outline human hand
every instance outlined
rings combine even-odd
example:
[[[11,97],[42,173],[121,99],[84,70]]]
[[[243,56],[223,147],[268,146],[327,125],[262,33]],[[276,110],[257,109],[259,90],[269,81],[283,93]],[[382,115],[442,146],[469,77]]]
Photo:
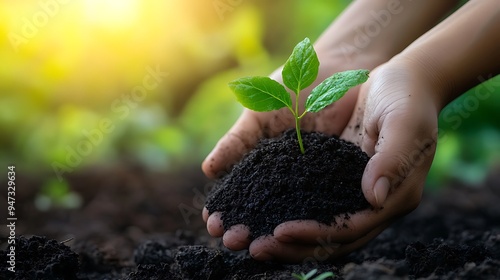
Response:
[[[207,158],[203,164],[203,169],[209,177],[218,177],[216,172],[223,172],[228,169],[232,163],[240,160],[243,155],[257,143],[258,139],[262,137],[277,136],[287,129],[295,127],[295,120],[288,110],[283,111],[274,111],[267,113],[260,113],[247,110],[242,115],[238,121],[233,127],[220,141],[214,150]],[[317,114],[306,114],[303,119],[302,126],[305,130],[311,130],[320,131],[326,134],[334,134],[339,135],[344,128],[352,114],[359,88],[359,87],[348,92],[345,97],[336,103]],[[353,68],[355,66],[346,64],[343,68],[333,64],[340,62],[340,60],[328,59],[323,59],[319,71],[319,77],[315,83],[310,87],[302,92],[299,108],[303,108],[305,100],[311,89],[326,78],[330,76],[334,73]],[[213,213],[207,225],[210,233],[215,236],[222,236],[224,232],[221,230],[211,230],[214,229],[221,229],[222,222],[214,217],[220,217],[219,213]],[[228,241],[225,245],[234,250],[246,248],[248,243],[242,245],[234,246]],[[239,236],[248,236],[248,230],[246,229],[235,235]],[[271,76],[278,81],[280,77],[275,74],[280,72],[280,68]],[[229,236],[236,231],[231,228],[224,236]],[[205,213],[205,220],[207,221],[209,215]],[[246,228],[243,226],[237,226],[234,228]],[[233,240],[230,238],[224,238],[224,240]]]
[[[362,63],[349,67],[340,62],[335,70],[317,78],[318,82],[337,71],[360,68],[371,69],[399,53],[396,58],[371,73],[372,78],[361,88],[357,99],[357,89],[353,89],[341,100],[321,114],[306,117],[302,125],[305,130],[314,130],[334,134],[342,133],[342,137],[357,144],[372,157],[365,170],[362,181],[362,187],[365,197],[376,209],[357,213],[345,222],[350,228],[339,229],[325,226],[312,221],[292,221],[279,225],[272,236],[260,237],[251,242],[247,239],[248,229],[242,225],[235,226],[224,233],[219,212],[209,216],[205,208],[202,215],[211,235],[223,237],[224,245],[234,250],[249,248],[250,254],[258,260],[274,259],[292,262],[296,262],[308,257],[318,260],[340,256],[358,248],[380,233],[394,219],[409,212],[417,206],[420,200],[424,180],[433,158],[437,135],[437,117],[439,110],[465,90],[476,83],[478,77],[498,72],[498,63],[490,58],[495,57],[498,25],[496,3],[471,1],[415,42],[412,42],[436,23],[454,4],[455,0],[439,2],[441,6],[429,5],[426,1],[412,2],[417,7],[404,9],[405,16],[394,17],[386,28],[381,29],[381,34],[372,38],[365,47],[346,49],[346,42],[357,42],[359,28],[373,23],[373,18],[358,16],[371,14],[375,11],[383,12],[387,1],[355,1],[331,26],[319,40],[321,49],[341,53],[354,63],[368,54],[371,64]],[[203,170],[207,176],[214,178],[240,159],[262,136],[275,136],[292,126],[292,118],[282,112],[260,113],[245,111],[235,125],[203,163]],[[461,44],[464,32],[473,38],[474,44]],[[471,23],[470,18],[480,14],[484,20]],[[397,36],[399,44],[387,44],[388,40]],[[348,114],[354,113],[347,126]],[[355,101],[357,110],[353,111]]]
[[[307,260],[321,260],[346,254],[362,246],[377,235],[395,219],[413,210],[419,204],[425,179],[435,152],[437,136],[437,119],[439,111],[449,102],[477,83],[478,77],[499,74],[499,63],[493,59],[498,48],[498,4],[490,1],[471,1],[415,42],[399,55],[372,72],[369,81],[362,85],[354,114],[341,137],[357,144],[371,156],[362,178],[362,189],[366,199],[375,208],[357,213],[346,220],[347,228],[330,227],[313,221],[290,221],[277,226],[272,236],[258,238],[250,244],[250,252],[254,258],[261,260],[273,259],[291,262]],[[464,33],[470,35],[472,43],[463,46]],[[471,23],[469,18],[480,16],[482,20]]]
[[[437,134],[437,119],[439,110],[436,91],[426,81],[425,74],[420,72],[414,62],[391,62],[374,70],[368,82],[362,86],[354,114],[341,137],[360,146],[371,158],[365,170],[362,181],[362,190],[366,198],[375,210],[367,210],[351,215],[350,219],[342,221],[349,227],[328,226],[312,221],[294,221],[283,223],[276,228],[273,236],[254,241],[250,248],[252,254],[258,258],[262,255],[276,259],[295,262],[310,257],[317,259],[342,256],[362,246],[376,236],[396,218],[412,211],[419,204],[425,179],[434,155]]]
[[[244,249],[248,247],[251,255],[257,260],[268,260],[272,259],[290,262],[300,262],[308,259],[321,260],[344,255],[360,247],[376,236],[389,225],[392,220],[413,210],[419,203],[425,178],[433,158],[435,147],[438,110],[435,91],[426,81],[425,75],[417,71],[413,62],[391,62],[373,71],[368,82],[362,85],[355,111],[342,134],[342,138],[357,144],[371,156],[362,180],[362,189],[367,200],[374,206],[374,210],[367,210],[351,215],[350,219],[346,220],[335,216],[349,227],[328,226],[311,220],[286,222],[277,226],[272,236],[260,237],[251,242],[247,239],[248,231],[244,225],[235,226],[223,233],[219,212],[209,216],[205,209],[204,215],[210,235],[223,236],[224,244],[231,249],[236,250]]]

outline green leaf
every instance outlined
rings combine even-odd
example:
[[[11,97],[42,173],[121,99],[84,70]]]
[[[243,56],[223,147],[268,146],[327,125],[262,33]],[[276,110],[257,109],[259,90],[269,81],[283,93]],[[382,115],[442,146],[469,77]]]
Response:
[[[312,84],[318,75],[319,65],[319,61],[315,51],[308,37],[306,38],[296,45],[290,57],[286,62],[282,71],[282,77],[285,85],[296,93]]]
[[[305,275],[304,274],[305,279],[308,279],[315,275],[317,273],[317,269],[314,269],[310,271]]]
[[[232,89],[236,96],[238,101],[244,106],[252,110],[262,112],[276,110],[285,107],[292,109],[292,102],[289,94],[284,87],[284,86],[268,77],[261,77],[258,76],[254,77],[247,77],[238,79],[229,83],[229,87]]]
[[[341,98],[349,89],[365,82],[368,78],[369,70],[359,69],[361,70],[350,70],[337,73],[326,79],[314,89],[312,91],[306,102],[306,111],[313,112],[317,112]]]
[[[334,276],[333,272],[325,272],[320,275],[314,278],[313,280],[323,280],[329,277],[333,277]]]

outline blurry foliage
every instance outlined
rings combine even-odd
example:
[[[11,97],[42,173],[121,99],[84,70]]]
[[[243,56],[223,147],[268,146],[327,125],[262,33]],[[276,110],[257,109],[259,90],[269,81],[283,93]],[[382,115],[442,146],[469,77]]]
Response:
[[[118,1],[75,0],[55,7],[46,24],[34,24],[34,16],[46,12],[39,1],[3,1],[0,7],[0,128],[0,165],[15,164],[26,173],[54,173],[53,163],[65,166],[64,175],[89,165],[139,164],[153,170],[161,171],[200,163],[216,142],[235,121],[242,109],[228,89],[227,82],[244,75],[266,75],[282,63],[294,45],[306,36],[314,40],[351,1],[302,1],[298,0],[256,1],[153,0],[149,1],[128,0]],[[441,118],[440,127],[447,131],[447,141],[439,144],[429,183],[439,186],[445,179],[456,178],[473,181],[483,177],[491,164],[498,160],[500,126],[496,117],[500,101],[500,87],[497,79],[490,88],[494,88],[490,98],[480,102],[478,110],[463,120],[459,128]],[[149,67],[168,72],[167,76],[140,101],[129,100],[133,89],[143,83]],[[71,191],[59,180],[49,180],[43,188],[42,196],[52,196],[58,201]],[[100,128],[102,120],[108,120],[113,129],[106,133],[93,144],[88,135]],[[34,35],[28,38],[22,34],[28,21],[34,26]],[[11,41],[12,34],[26,37],[27,43],[13,45]],[[226,4],[225,10],[215,10],[214,3]],[[128,111],[117,112],[116,101]],[[84,148],[91,151],[82,155]]]
[[[439,124],[439,139],[436,154],[427,180],[428,186],[439,187],[447,181],[452,179],[466,182],[473,185],[481,183],[493,168],[500,166],[500,120],[497,116],[500,105],[500,76],[496,76],[470,90],[444,108],[440,115]]]
[[[53,207],[60,208],[70,209],[79,208],[82,203],[82,198],[76,193],[70,190],[69,184],[65,181],[60,181],[56,179],[52,179],[47,181],[42,185],[39,193],[35,199],[35,206],[40,210],[44,211],[48,210]]]

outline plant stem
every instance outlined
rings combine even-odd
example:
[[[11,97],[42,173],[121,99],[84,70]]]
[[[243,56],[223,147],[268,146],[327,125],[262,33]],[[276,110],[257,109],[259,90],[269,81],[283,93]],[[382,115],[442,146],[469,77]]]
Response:
[[[297,90],[295,102],[295,111],[294,115],[296,122],[296,131],[300,149],[301,153],[304,154],[305,152],[303,145],[303,143],[300,128],[300,121],[303,115],[299,116],[299,97],[300,91],[298,88]]]
[[[304,154],[305,152],[303,145],[301,134],[300,127],[300,117],[295,116],[296,122],[296,131],[298,140],[301,153]]]

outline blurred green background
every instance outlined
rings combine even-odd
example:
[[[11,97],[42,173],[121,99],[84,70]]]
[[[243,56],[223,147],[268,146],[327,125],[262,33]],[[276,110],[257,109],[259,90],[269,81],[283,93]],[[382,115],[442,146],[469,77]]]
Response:
[[[242,109],[227,88],[227,82],[243,75],[266,75],[285,61],[294,45],[307,36],[314,41],[336,16],[348,5],[350,1],[318,1],[280,0],[273,1],[183,0],[144,1],[134,0],[82,0],[66,1],[47,0],[43,1],[2,1],[0,12],[0,165],[16,164],[18,172],[34,175],[49,174],[47,192],[54,196],[59,195],[49,186],[65,186],[57,178],[90,166],[112,166],[118,164],[139,165],[153,171],[163,171],[198,166],[219,138],[233,123]],[[500,105],[500,78],[496,77],[466,94],[445,109],[440,120],[441,141],[428,181],[429,186],[436,188],[452,178],[475,184],[481,182],[493,166],[500,162],[500,122],[497,115]]]

